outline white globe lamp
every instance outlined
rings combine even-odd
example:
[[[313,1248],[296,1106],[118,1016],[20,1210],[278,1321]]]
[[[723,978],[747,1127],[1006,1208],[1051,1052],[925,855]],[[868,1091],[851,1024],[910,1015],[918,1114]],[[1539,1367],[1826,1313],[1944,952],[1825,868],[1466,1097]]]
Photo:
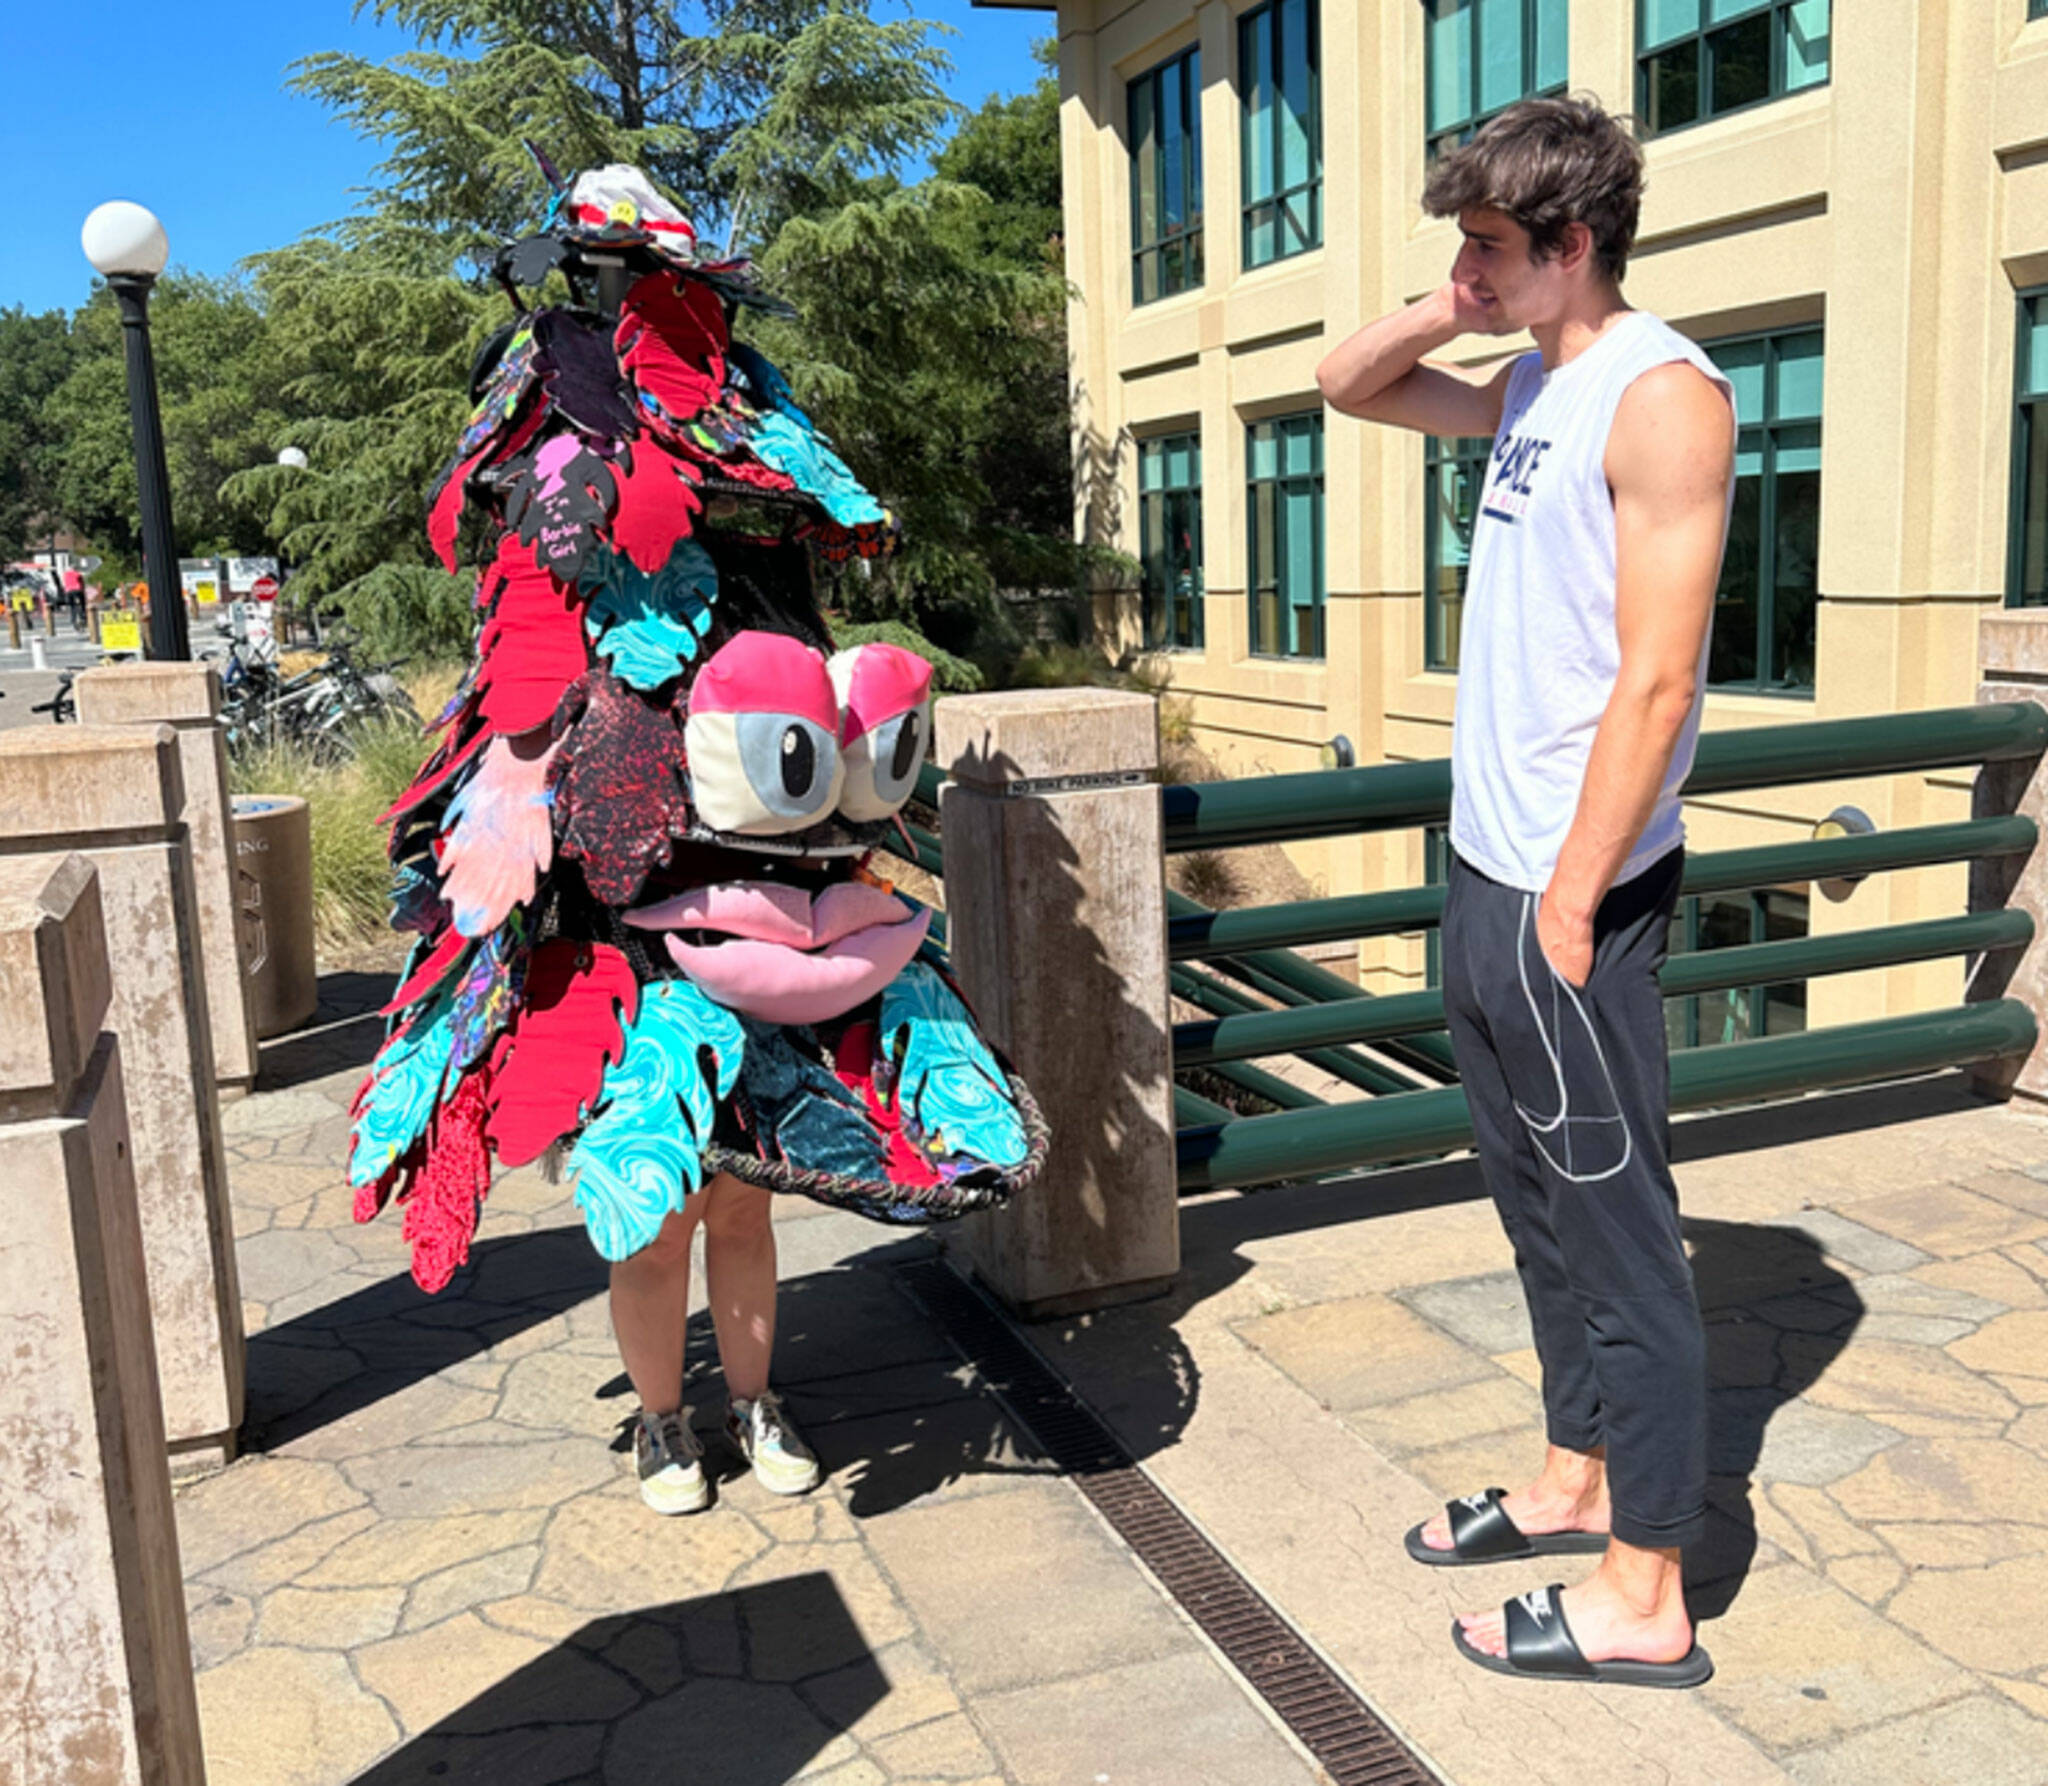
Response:
[[[296,446],[287,446],[279,451],[276,457],[276,462],[279,466],[296,470],[307,470],[310,461],[304,450]]]
[[[161,221],[146,207],[123,199],[98,205],[88,216],[81,231],[85,256],[101,275],[152,279],[163,272],[168,256],[168,243]]]

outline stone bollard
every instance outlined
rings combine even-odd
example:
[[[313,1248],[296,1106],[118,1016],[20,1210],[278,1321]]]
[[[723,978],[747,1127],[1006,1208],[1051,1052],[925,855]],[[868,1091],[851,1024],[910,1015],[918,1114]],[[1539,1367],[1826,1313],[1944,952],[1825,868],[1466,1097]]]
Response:
[[[167,724],[176,729],[187,805],[183,814],[190,836],[211,1025],[214,1072],[220,1090],[233,1097],[249,1090],[258,1067],[257,1038],[245,986],[237,933],[238,883],[227,784],[225,738],[220,721],[221,683],[212,664],[165,661],[100,666],[81,674],[74,683],[79,719],[86,725]]]
[[[1039,1320],[1161,1292],[1179,1268],[1160,789],[1151,781],[1158,762],[1156,703],[1145,694],[1099,689],[1062,689],[948,698],[937,706],[937,758],[952,778],[942,795],[949,953],[963,987],[985,1025],[1032,1087],[1052,1127],[1052,1148],[1044,1177],[1009,1208],[966,1219],[959,1240],[976,1273],[1024,1318]]]
[[[228,1462],[244,1405],[244,1337],[218,1104],[210,1063],[211,1042],[177,738],[170,727],[60,727],[0,731],[0,857],[78,849],[98,872],[113,982],[108,1026],[121,1038],[129,1095],[136,1189],[146,1249],[166,1434],[185,1467],[207,1467]]]
[[[7,1639],[0,1647],[0,1780],[80,1786],[203,1786],[204,1774],[150,1312],[117,1038],[103,1030],[111,993],[97,873],[79,854],[0,857],[0,1180],[7,1188],[7,1219],[0,1247],[0,1301],[8,1337],[0,1352],[0,1424],[9,1435],[7,1489],[0,1496],[0,1580],[6,1583]]]
[[[2048,1036],[2048,847],[2037,846],[2029,858],[2005,857],[1972,861],[1969,873],[1969,909],[1973,912],[2016,906],[2031,912],[2037,927],[2035,940],[2023,951],[1984,955],[1970,961],[1966,997],[1972,1002],[2009,996],[2027,1004]],[[2048,609],[1986,612],[1979,626],[1979,703],[2032,701],[2048,704]],[[1992,762],[1981,767],[1973,789],[1973,817],[1982,818],[2019,814],[2033,818],[2048,835],[2048,780],[2043,759]],[[1979,1087],[1996,1094],[2048,1099],[2048,1047],[2037,1046],[2030,1057],[1989,1061],[1971,1069]]]

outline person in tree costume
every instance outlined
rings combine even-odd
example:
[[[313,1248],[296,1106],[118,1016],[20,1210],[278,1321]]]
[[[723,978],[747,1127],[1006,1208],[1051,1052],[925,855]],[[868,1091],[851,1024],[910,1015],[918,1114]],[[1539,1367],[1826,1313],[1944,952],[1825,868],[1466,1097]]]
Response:
[[[780,373],[732,332],[745,310],[781,312],[745,261],[700,256],[689,221],[635,169],[610,166],[562,183],[541,233],[501,250],[494,269],[517,313],[478,357],[472,415],[430,501],[429,537],[452,572],[459,538],[481,540],[476,655],[416,779],[389,811],[394,926],[417,938],[387,1013],[391,1027],[355,1103],[351,1172],[358,1221],[397,1201],[420,1285],[439,1291],[465,1261],[494,1166],[560,1161],[596,1248],[611,1264],[614,1330],[641,1403],[634,1448],[643,1496],[661,1512],[695,1511],[710,1499],[697,1442],[680,1412],[689,1243],[700,1219],[733,1437],[767,1487],[788,1494],[814,1486],[818,1468],[768,1386],[776,1275],[770,1192],[804,1193],[890,1223],[941,1220],[1002,1201],[1038,1174],[1047,1136],[1028,1091],[983,1042],[917,907],[870,867],[871,853],[914,790],[930,738],[931,667],[918,655],[883,643],[836,651],[813,598],[812,567],[890,552],[898,529],[795,403]],[[524,295],[561,273],[573,302],[535,309]]]

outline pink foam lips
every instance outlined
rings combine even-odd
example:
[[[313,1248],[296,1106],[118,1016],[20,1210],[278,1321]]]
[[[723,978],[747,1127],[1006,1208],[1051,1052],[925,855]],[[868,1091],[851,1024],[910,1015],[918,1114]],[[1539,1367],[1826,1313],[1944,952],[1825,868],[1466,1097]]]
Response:
[[[775,1023],[810,1024],[837,1017],[877,994],[906,966],[924,940],[930,917],[880,888],[856,881],[830,886],[813,899],[797,888],[765,882],[740,882],[702,887],[625,915],[635,927],[669,932],[664,941],[674,961],[711,999],[731,1009]],[[708,943],[685,943],[679,931],[715,931],[730,940]]]

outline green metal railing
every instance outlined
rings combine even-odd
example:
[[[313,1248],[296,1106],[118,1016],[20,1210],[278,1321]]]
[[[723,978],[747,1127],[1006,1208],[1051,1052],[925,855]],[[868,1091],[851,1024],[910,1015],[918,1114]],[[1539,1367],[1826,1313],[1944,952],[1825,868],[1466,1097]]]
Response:
[[[1449,1049],[1441,991],[1375,995],[1293,952],[1307,945],[1431,929],[1442,920],[1443,888],[1430,886],[1222,912],[1169,892],[1170,990],[1207,1016],[1173,1029],[1175,1069],[1201,1068],[1280,1107],[1274,1115],[1239,1117],[1182,1085],[1176,1087],[1180,1182],[1184,1191],[1315,1178],[1374,1164],[1429,1156],[1470,1145],[1470,1120]],[[1682,1052],[1671,1064],[1673,1110],[1687,1111],[1864,1082],[2026,1052],[2036,1041],[2035,1017],[2017,1000],[1999,1001]],[[2035,758],[2048,749],[2048,710],[2030,702],[1716,733],[1703,738],[1684,791],[1690,797]],[[1445,822],[1451,795],[1449,762],[1433,761],[1165,788],[1165,847],[1168,853],[1286,843]],[[1665,963],[1660,984],[1670,998],[2025,947],[2035,935],[2031,917],[2010,909],[1681,955]],[[2000,816],[1881,833],[1705,853],[1687,859],[1681,891],[1701,894],[2028,854],[2039,838],[2031,818]],[[1302,1058],[1369,1096],[1330,1104],[1251,1062],[1286,1055]],[[941,840],[912,825],[895,849],[936,876],[944,871]],[[936,805],[941,776],[927,767],[918,797]]]

